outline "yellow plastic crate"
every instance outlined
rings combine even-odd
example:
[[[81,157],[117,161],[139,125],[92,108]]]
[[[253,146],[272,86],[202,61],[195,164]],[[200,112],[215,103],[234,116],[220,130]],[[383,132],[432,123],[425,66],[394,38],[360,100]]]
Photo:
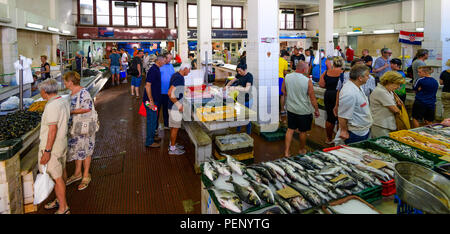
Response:
[[[224,106],[220,107],[205,107],[197,108],[196,110],[196,114],[200,121],[205,122],[207,122],[219,120],[225,120],[230,118],[234,118],[236,115],[235,109],[233,107],[227,106]]]
[[[242,154],[232,155],[231,156],[236,159],[236,160],[241,161],[254,158],[254,151],[251,152]],[[214,155],[217,160],[222,160],[227,158],[221,155],[216,151],[215,151]]]
[[[394,139],[401,142],[412,146],[432,153],[445,156],[450,156],[450,144],[445,143],[431,138],[426,137],[414,132],[406,130],[401,130],[403,131],[399,131],[390,133],[390,138]],[[445,151],[432,148],[413,141],[411,140],[406,139],[403,137],[410,137],[418,141],[426,143],[431,143],[441,145],[446,147],[449,151]]]

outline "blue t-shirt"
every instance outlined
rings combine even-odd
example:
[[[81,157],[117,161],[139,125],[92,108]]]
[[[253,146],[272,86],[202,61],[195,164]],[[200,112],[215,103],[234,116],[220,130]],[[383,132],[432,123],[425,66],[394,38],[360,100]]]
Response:
[[[161,74],[160,69],[155,63],[150,69],[146,77],[146,83],[151,83],[151,91],[153,99],[155,105],[157,105],[160,103],[161,95]],[[143,102],[149,101],[147,94],[148,93],[144,90]]]
[[[313,68],[312,69],[312,76],[314,81],[317,82],[319,81],[321,74],[323,74],[327,69],[326,62],[327,58],[323,57],[325,58],[322,58],[321,65],[322,63],[321,68],[318,63],[317,65],[312,63]]]
[[[183,98],[184,94],[184,90],[185,82],[184,77],[178,72],[177,72],[173,74],[170,80],[170,87],[174,86],[175,88],[174,94],[178,101],[179,101]],[[171,99],[170,101],[169,99],[168,108],[169,110],[172,109],[172,108],[174,104]]]
[[[111,59],[111,66],[120,66],[120,58],[121,58],[119,54],[112,54],[108,57]]]
[[[376,74],[377,77],[381,78],[387,71],[391,71],[390,62],[388,59],[387,61],[382,57],[380,57],[375,60],[375,64],[373,65],[373,69],[377,69],[382,67],[386,64],[388,64],[390,65],[386,68],[377,73]]]
[[[79,56],[75,57],[76,65],[76,69],[79,71],[81,71],[81,67],[82,61],[83,58],[81,57],[77,57]]]
[[[160,68],[161,74],[161,94],[168,94],[168,91],[170,87],[169,84],[172,76],[175,72],[174,68],[172,64],[166,64]]]
[[[433,78],[431,77],[424,77],[419,79],[418,79],[414,86],[414,90],[417,91],[416,95],[415,100],[418,101],[426,106],[430,108],[435,108],[436,100],[436,96],[439,86],[438,82]],[[419,88],[421,88],[420,92]]]

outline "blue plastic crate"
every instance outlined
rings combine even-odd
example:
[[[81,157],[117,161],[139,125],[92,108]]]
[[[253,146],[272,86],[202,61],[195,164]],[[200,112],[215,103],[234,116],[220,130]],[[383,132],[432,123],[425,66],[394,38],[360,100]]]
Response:
[[[398,203],[397,210],[397,214],[423,214],[423,212],[410,206],[404,202],[400,200],[398,196],[396,194],[395,197],[394,201]]]

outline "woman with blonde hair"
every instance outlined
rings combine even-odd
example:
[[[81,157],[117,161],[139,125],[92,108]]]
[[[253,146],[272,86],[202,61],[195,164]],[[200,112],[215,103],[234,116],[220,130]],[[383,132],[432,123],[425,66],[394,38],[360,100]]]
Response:
[[[336,104],[337,94],[337,86],[340,79],[343,79],[343,71],[344,73],[343,67],[345,63],[344,59],[341,57],[334,57],[331,69],[324,72],[321,76],[319,82],[319,86],[326,89],[324,96],[324,100],[325,108],[327,115],[326,124],[327,144],[333,144],[333,139],[334,139],[333,135],[335,126],[337,121],[337,117],[334,113],[333,110]]]
[[[377,138],[383,136],[388,136],[390,132],[398,130],[397,129],[395,114],[396,115],[400,114],[401,110],[398,106],[404,105],[400,99],[394,92],[396,90],[400,87],[400,85],[405,83],[405,79],[400,73],[393,71],[388,71],[380,78],[380,82],[378,85],[370,95],[370,107],[373,119],[373,124],[371,128],[372,138]]]
[[[96,114],[93,101],[88,91],[80,85],[80,75],[76,72],[68,72],[63,76],[65,87],[71,90],[70,103],[71,114],[70,123],[71,128],[68,144],[67,162],[74,161],[76,166],[74,174],[67,180],[66,185],[69,185],[77,181],[82,180],[78,187],[78,190],[83,190],[87,188],[91,180],[91,177],[89,171],[95,144],[95,133],[85,134],[81,135],[72,129],[75,123],[74,118],[76,116],[83,118],[90,117],[94,114]],[[84,171],[82,174],[82,165],[84,167]]]
[[[450,59],[446,62],[447,70],[443,71],[440,76],[440,84],[444,86],[442,90],[441,99],[443,106],[444,109],[443,116],[444,119],[450,118]]]

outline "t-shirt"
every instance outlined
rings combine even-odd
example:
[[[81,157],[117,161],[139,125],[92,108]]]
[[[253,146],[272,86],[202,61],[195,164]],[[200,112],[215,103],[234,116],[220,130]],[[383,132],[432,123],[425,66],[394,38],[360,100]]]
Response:
[[[82,61],[83,58],[81,57],[77,57],[79,56],[75,57],[76,65],[76,69],[77,71],[81,71]]]
[[[120,66],[120,55],[118,54],[114,53],[110,55],[109,58],[110,60],[111,58],[111,66]]]
[[[142,70],[143,66],[143,63],[141,58],[137,56],[135,57],[133,57],[131,61],[131,62],[130,66],[131,65],[134,63],[138,64],[136,65],[136,69],[138,69],[137,65],[140,65]]]
[[[389,110],[388,106],[396,106],[395,98],[393,92],[388,91],[383,85],[379,84],[375,89],[370,96],[370,107],[373,118],[373,125],[391,130],[396,130],[397,128],[395,119],[395,115]]]
[[[368,55],[366,56],[362,56],[361,58],[364,62],[365,64],[369,62],[373,62],[373,60],[372,56]],[[370,65],[366,65],[369,67],[371,73],[372,71],[372,67],[373,63],[372,65],[368,66]]]
[[[161,94],[168,94],[168,91],[170,87],[169,84],[172,76],[175,72],[173,65],[169,63],[170,64],[166,64],[160,68],[161,76]]]
[[[151,83],[151,91],[153,99],[153,100],[156,105],[160,103],[161,97],[161,74],[160,69],[155,63],[150,69],[147,75],[146,79],[146,83]],[[144,88],[143,102],[149,101],[149,96],[148,98],[147,93]]]
[[[304,61],[309,64],[310,64],[311,60],[312,57],[313,59],[313,56],[305,56],[305,60]]]
[[[402,96],[406,95],[406,84],[401,84],[399,89],[395,90],[395,93],[400,96]],[[403,77],[406,77],[405,73],[402,71],[400,70],[396,72],[400,73]]]
[[[299,115],[308,115],[314,113],[314,109],[311,103],[308,93],[309,78],[308,78],[302,74],[296,72],[292,72],[294,73],[287,74],[285,80],[286,90],[287,94],[286,103],[286,107],[289,112]]]
[[[133,53],[133,57],[137,57],[136,56],[139,52],[139,50],[135,50]]]
[[[369,79],[368,80],[365,84],[361,86],[361,88],[368,99],[369,97],[372,92],[376,87],[376,82],[375,78],[371,75],[369,75]],[[344,75],[344,79],[341,79],[338,81],[337,90],[341,90],[343,86],[350,78],[349,73],[351,72],[345,72]]]
[[[440,80],[443,80],[444,84],[444,86],[442,92],[450,92],[450,75],[449,71],[445,70],[447,71],[443,71],[440,76]]]
[[[386,68],[377,73],[376,74],[377,77],[381,78],[387,71],[391,71],[390,62],[389,60],[386,60],[382,57],[380,57],[376,59],[374,65],[373,64],[373,69],[377,69],[382,67],[386,64],[388,64],[390,65]]]
[[[418,101],[426,106],[430,108],[435,108],[436,100],[436,94],[438,90],[439,86],[438,82],[433,78],[431,77],[425,77],[418,79],[414,86],[414,90],[417,92],[416,95],[415,100]],[[419,88],[421,88],[420,92]]]
[[[353,50],[349,48],[348,50],[347,48],[346,55],[347,61],[351,62],[352,60],[353,62],[354,56],[354,50]]]
[[[300,60],[305,61],[305,56],[301,54],[297,55],[299,56],[295,55],[292,55],[291,58],[291,62],[293,62],[293,64],[292,69],[295,70],[296,70],[296,67],[298,63]]]
[[[287,71],[288,69],[288,63],[284,58],[280,57],[279,60],[279,78],[284,78],[284,71]]]
[[[249,84],[253,85],[253,78],[252,74],[248,72],[245,76],[242,76],[238,74],[236,76],[237,80],[238,79],[236,83],[237,86],[240,86],[245,88],[247,85],[247,83],[251,83]],[[251,90],[250,88],[249,93],[245,93],[245,102],[249,102],[251,94]],[[239,101],[239,96],[238,99]]]
[[[171,88],[173,85],[175,88],[175,93],[174,93],[177,100],[180,101],[183,97],[184,96],[185,80],[183,76],[178,72],[176,72],[171,76],[169,84]],[[173,107],[174,103],[169,99],[168,108],[170,111]]]
[[[350,81],[345,83],[339,95],[338,117],[343,118],[348,120],[348,130],[359,136],[364,136],[368,134],[371,126],[373,122],[372,116],[370,110],[368,99],[361,88],[355,85],[353,82]]]
[[[57,125],[57,132],[55,140],[53,146],[52,150],[52,154],[56,155],[61,156],[67,148],[68,141],[67,138],[68,126],[70,114],[70,106],[68,100],[60,97],[62,96],[55,96],[48,101],[46,105],[41,119],[40,136],[40,140],[39,149],[43,151],[46,147],[48,137],[49,127],[51,125]]]
[[[124,54],[123,52],[121,60],[123,66],[124,65],[128,65],[128,56],[125,52]]]
[[[320,78],[320,77],[327,69],[326,60],[328,59],[324,57],[321,61],[321,65],[312,63],[312,71],[311,73],[314,81],[318,82]]]
[[[412,63],[411,68],[412,66],[413,76],[413,84],[415,84],[420,77],[418,73],[418,68],[422,66],[426,66],[426,63],[423,61],[419,59],[417,59]]]

